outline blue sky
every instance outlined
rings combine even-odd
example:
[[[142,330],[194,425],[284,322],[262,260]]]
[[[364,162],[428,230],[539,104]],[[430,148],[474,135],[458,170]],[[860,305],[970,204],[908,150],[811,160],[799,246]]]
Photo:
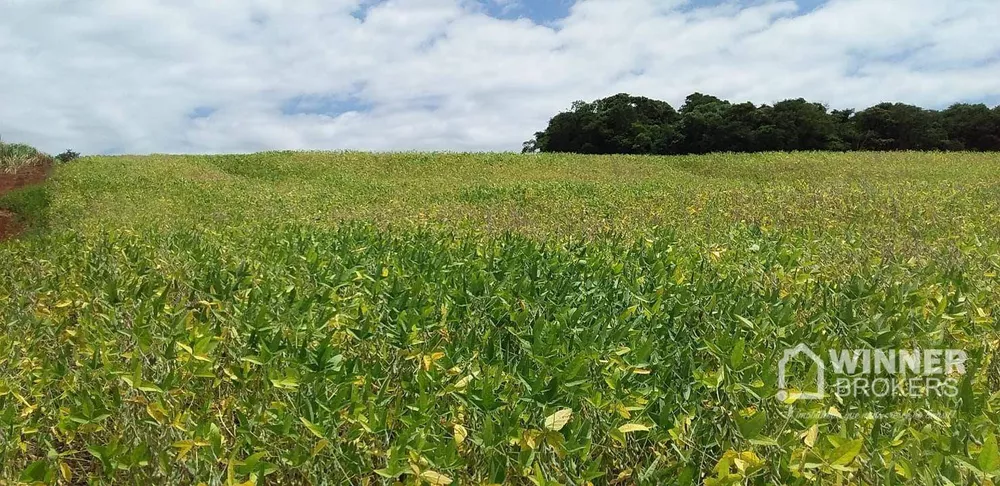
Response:
[[[372,108],[371,104],[349,94],[328,96],[318,95],[300,95],[289,98],[282,104],[281,110],[283,115],[312,115],[316,114],[337,115],[349,112],[367,111]]]
[[[489,0],[479,0],[487,12],[494,17],[506,19],[515,19],[521,17],[528,18],[539,24],[548,24],[567,16],[574,1],[570,0],[535,0],[509,3],[505,4]]]
[[[0,64],[6,68],[0,79],[0,131],[6,139],[32,143],[52,153],[72,148],[85,153],[238,152],[273,149],[451,150],[515,150],[553,115],[578,100],[591,100],[621,92],[658,98],[679,106],[687,94],[698,91],[733,100],[767,103],[800,96],[836,108],[863,108],[882,101],[900,101],[938,109],[960,101],[1000,104],[1000,2],[993,0],[746,0],[297,0],[293,3],[270,0],[176,0],[171,2],[34,0],[5,3],[0,21]]]
[[[690,10],[708,7],[731,6],[746,6],[765,3],[761,1],[743,1],[721,0],[691,0],[685,4],[684,9]],[[806,13],[816,9],[825,2],[822,0],[795,0],[800,9],[800,13]]]
[[[572,7],[576,0],[526,0],[506,2],[498,2],[494,0],[478,0],[489,14],[495,17],[507,19],[528,18],[539,24],[551,24],[568,16]],[[739,7],[762,2],[754,2],[748,1],[736,2],[732,0],[691,0],[679,8],[683,10],[692,10],[709,7],[717,7],[726,5]],[[803,13],[807,13],[817,8],[823,4],[824,0],[795,0]]]
[[[568,16],[571,8],[576,0],[528,0],[505,2],[498,2],[494,0],[479,0],[485,10],[492,16],[505,19],[528,18],[539,24],[551,24]],[[716,7],[724,5],[749,5],[755,2],[735,2],[731,0],[692,0],[680,8],[683,10],[691,10],[708,7]],[[801,9],[801,13],[806,13],[815,9],[824,4],[823,0],[795,0]]]

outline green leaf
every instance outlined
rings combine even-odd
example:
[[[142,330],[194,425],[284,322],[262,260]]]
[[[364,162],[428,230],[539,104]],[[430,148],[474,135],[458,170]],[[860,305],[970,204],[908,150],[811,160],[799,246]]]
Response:
[[[843,465],[845,466],[851,463],[860,452],[863,446],[863,439],[857,439],[855,440],[847,441],[835,449],[833,451],[830,455],[830,462],[834,465]]]
[[[979,469],[986,473],[991,473],[1000,468],[1000,453],[998,453],[998,446],[996,437],[993,433],[987,436],[978,458]]]
[[[300,417],[300,420],[310,432],[318,438],[323,439],[325,438],[325,430],[318,425],[311,422],[304,417]]]
[[[765,446],[780,446],[776,439],[769,437],[765,436],[761,436],[754,439],[750,439],[750,443],[754,445]]]
[[[745,340],[740,339],[733,348],[730,357],[730,363],[734,368],[738,368],[742,364],[744,357],[745,344]]]
[[[156,393],[163,393],[163,390],[158,386],[152,383],[148,382],[144,382],[139,386],[137,387],[140,391]]]
[[[48,462],[44,460],[40,460],[32,463],[24,470],[20,476],[19,480],[25,482],[46,482],[49,471],[48,466]]]
[[[767,419],[767,411],[761,410],[752,417],[738,422],[740,431],[745,439],[754,439],[758,437],[765,426]]]
[[[298,388],[299,384],[297,379],[290,376],[278,378],[271,378],[270,380],[275,387],[282,389],[293,390]]]

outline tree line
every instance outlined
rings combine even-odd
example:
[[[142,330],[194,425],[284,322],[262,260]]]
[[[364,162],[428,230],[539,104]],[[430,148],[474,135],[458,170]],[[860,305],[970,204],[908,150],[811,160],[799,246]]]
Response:
[[[667,102],[622,93],[589,103],[580,101],[574,103],[570,111],[560,113],[551,119],[546,129],[524,144],[524,152],[566,152],[590,154],[697,154],[716,152],[746,152],[814,150],[837,151],[894,151],[898,150],[945,151],[1000,151],[1000,106],[991,109],[983,104],[956,104],[945,110],[932,110],[901,103],[884,103],[862,110],[828,110],[826,106],[799,98],[761,106],[749,102],[735,104],[713,96],[696,93],[687,97],[682,107],[677,111]]]

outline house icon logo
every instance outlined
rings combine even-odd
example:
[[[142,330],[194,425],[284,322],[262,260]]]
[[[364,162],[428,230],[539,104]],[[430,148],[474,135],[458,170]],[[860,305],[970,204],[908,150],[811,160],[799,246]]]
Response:
[[[793,348],[784,350],[784,354],[778,365],[778,391],[775,397],[780,401],[784,401],[790,397],[790,391],[787,386],[786,373],[787,366],[790,360],[794,359],[800,355],[803,355],[816,364],[817,368],[816,388],[814,392],[796,391],[797,399],[808,400],[817,400],[825,398],[825,364],[822,359],[807,346],[804,344],[800,344]]]

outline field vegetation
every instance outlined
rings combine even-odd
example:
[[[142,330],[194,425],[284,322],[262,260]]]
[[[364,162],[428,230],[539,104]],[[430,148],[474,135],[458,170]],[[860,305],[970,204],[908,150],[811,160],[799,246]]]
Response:
[[[479,154],[271,153],[253,155],[88,157],[60,166],[22,209],[38,229],[0,245],[0,477],[11,482],[123,484],[629,484],[991,484],[999,471],[1000,370],[996,317],[1000,311],[1000,162],[993,154],[877,153],[723,154],[673,157]],[[778,359],[798,343],[824,348],[949,348],[965,350],[969,357],[955,397],[887,398],[830,395],[821,400],[776,399]]]
[[[0,173],[12,173],[25,166],[40,162],[45,156],[29,145],[16,143],[6,143],[0,138]]]

